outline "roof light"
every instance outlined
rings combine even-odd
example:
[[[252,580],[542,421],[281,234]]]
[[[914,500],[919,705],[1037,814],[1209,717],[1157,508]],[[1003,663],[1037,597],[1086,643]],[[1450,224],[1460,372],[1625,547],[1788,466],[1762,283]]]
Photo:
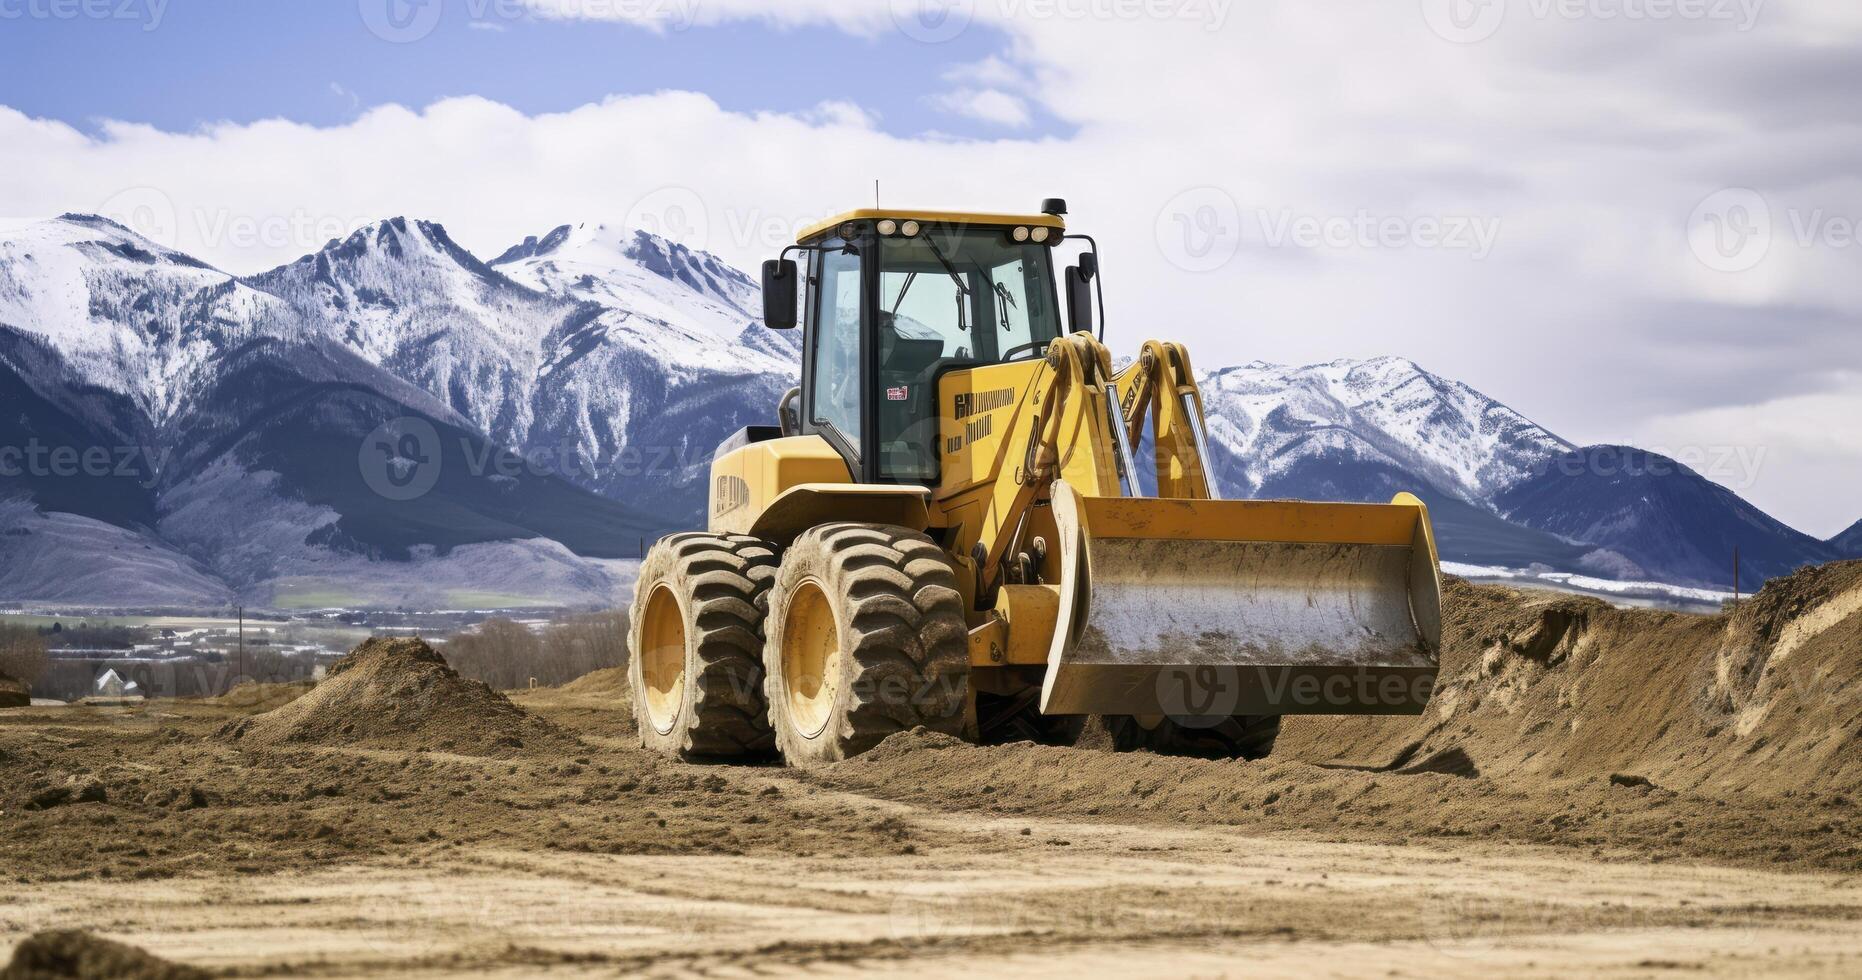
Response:
[[[1025,242],[1029,240],[1030,236],[1030,229],[1025,226],[1019,226],[1013,229],[1012,236],[1016,242]]]
[[[921,229],[919,222],[912,220],[907,220],[901,225],[901,230],[904,235],[910,237],[914,237],[918,235]]]
[[[1050,229],[1043,227],[1036,227],[1032,229],[1031,236],[1032,240],[1036,243],[1043,243],[1047,241],[1050,235]]]
[[[898,230],[898,223],[891,219],[881,219],[876,226],[881,235],[890,236],[895,234]]]

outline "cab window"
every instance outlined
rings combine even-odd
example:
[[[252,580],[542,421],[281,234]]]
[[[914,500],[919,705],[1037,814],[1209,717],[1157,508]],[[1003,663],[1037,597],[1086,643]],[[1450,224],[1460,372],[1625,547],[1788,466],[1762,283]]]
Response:
[[[1042,357],[1047,343],[1061,336],[1047,246],[1014,242],[1003,228],[931,228],[914,238],[879,238],[879,308],[876,325],[879,471],[882,477],[906,482],[936,478],[939,424],[935,387],[938,374],[948,368]]]
[[[810,418],[815,425],[831,427],[856,453],[861,443],[861,308],[862,274],[861,256],[832,247],[821,252],[818,279],[811,290],[811,299],[816,303],[812,341],[809,404]]]

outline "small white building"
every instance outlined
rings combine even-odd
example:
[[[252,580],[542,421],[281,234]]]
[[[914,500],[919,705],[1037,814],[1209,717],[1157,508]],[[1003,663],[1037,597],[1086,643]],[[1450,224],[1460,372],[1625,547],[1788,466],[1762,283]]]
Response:
[[[112,669],[108,669],[97,678],[93,692],[95,696],[110,698],[135,697],[141,695],[141,689],[136,682],[124,679]]]

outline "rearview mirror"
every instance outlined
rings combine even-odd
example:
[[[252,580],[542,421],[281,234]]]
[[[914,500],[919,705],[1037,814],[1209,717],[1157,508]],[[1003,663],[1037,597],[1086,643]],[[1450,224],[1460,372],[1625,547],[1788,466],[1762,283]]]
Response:
[[[793,329],[797,324],[798,288],[797,262],[789,259],[766,260],[762,267],[763,317],[766,327],[773,329]]]
[[[1090,253],[1080,255],[1078,263],[1067,269],[1065,274],[1066,300],[1070,325],[1073,332],[1093,333],[1093,293],[1092,280],[1096,272],[1096,257]]]

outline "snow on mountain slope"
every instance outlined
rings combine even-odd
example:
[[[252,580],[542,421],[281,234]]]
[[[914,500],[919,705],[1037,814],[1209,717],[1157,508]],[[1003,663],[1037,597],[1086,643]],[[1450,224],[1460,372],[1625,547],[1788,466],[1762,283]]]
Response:
[[[575,305],[515,283],[458,247],[438,224],[395,218],[374,224],[295,262],[247,280],[252,287],[283,297],[311,323],[351,347],[371,363],[426,389],[492,437],[517,443],[531,422],[530,391],[544,362],[544,339],[576,313]]]
[[[167,249],[109,220],[87,215],[67,215],[14,228],[0,236],[0,324],[45,342],[89,384],[130,397],[156,423],[171,417],[199,385],[210,360],[221,350],[255,336],[296,333],[300,321],[288,305],[186,255]]]
[[[1273,495],[1299,489],[1298,469],[1317,459],[1354,459],[1367,464],[1397,467],[1465,500],[1485,505],[1495,492],[1529,475],[1534,465],[1572,448],[1570,444],[1467,385],[1443,379],[1400,357],[1385,357],[1364,361],[1341,360],[1323,364],[1291,368],[1259,362],[1213,371],[1202,379],[1209,435],[1235,462],[1219,476],[1246,496]]]
[[[298,603],[341,594],[428,604],[492,581],[504,596],[533,580],[539,592],[596,602],[619,586],[609,563],[659,532],[702,524],[710,453],[741,425],[773,422],[777,399],[798,380],[799,332],[762,328],[755,282],[711,256],[649,235],[590,224],[561,226],[482,263],[431,222],[387,219],[274,271],[239,281],[100,219],[70,216],[0,232],[0,442],[149,449],[129,479],[83,481],[0,477],[0,497],[38,512],[102,522],[64,536],[90,555],[138,540],[158,557],[120,567],[193,583],[175,561],[207,577],[182,589],[207,596],[223,582],[249,601]],[[1862,550],[1861,529],[1811,548],[1691,473],[1643,487],[1565,477],[1554,464],[1574,447],[1494,400],[1397,357],[1290,368],[1259,363],[1216,370],[1202,378],[1214,469],[1226,495],[1377,501],[1406,489],[1430,502],[1444,558],[1475,565],[1681,582],[1711,581],[1733,520],[1755,571],[1772,575],[1809,555]],[[443,470],[431,493],[414,501],[387,501],[358,473],[358,451],[389,418],[424,419],[444,441]],[[38,551],[31,567],[63,575]]]
[[[707,252],[696,252],[640,229],[630,232],[600,224],[561,225],[542,237],[528,237],[489,264],[514,280],[539,291],[632,312],[651,320],[700,328],[715,340],[734,341],[760,314],[759,287],[750,277]]]
[[[397,218],[374,225],[287,266],[248,280],[287,299],[304,315],[371,362],[427,390],[496,441],[521,452],[535,467],[607,495],[635,500],[672,521],[688,521],[695,509],[687,499],[668,500],[663,493],[700,483],[710,451],[737,426],[767,420],[797,370],[792,357],[740,343],[756,293],[748,278],[714,258],[642,233],[620,234],[598,225],[566,226],[510,249],[493,266],[481,262],[452,242],[440,225]]]

